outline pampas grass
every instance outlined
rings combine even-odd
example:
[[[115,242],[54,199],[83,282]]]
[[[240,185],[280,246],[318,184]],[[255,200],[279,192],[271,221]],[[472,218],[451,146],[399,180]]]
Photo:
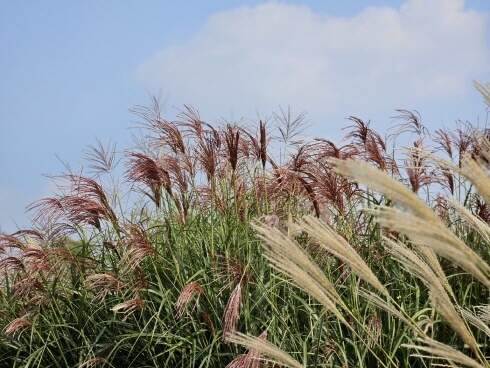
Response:
[[[330,158],[336,173],[356,182],[364,184],[369,188],[380,192],[392,201],[395,207],[381,206],[365,211],[370,215],[374,216],[380,225],[394,232],[407,235],[413,245],[409,247],[400,242],[385,238],[385,249],[409,272],[416,276],[426,285],[432,306],[460,337],[465,341],[476,356],[475,360],[447,345],[433,340],[422,331],[403,313],[373,293],[366,291],[361,293],[367,300],[398,317],[420,337],[416,340],[423,345],[403,344],[408,348],[429,353],[435,358],[443,359],[451,364],[457,363],[472,367],[484,367],[488,364],[468,326],[468,322],[486,334],[489,332],[488,327],[481,319],[458,306],[456,298],[436,255],[442,256],[461,267],[489,288],[490,266],[463,241],[456,236],[446,225],[416,194],[418,190],[411,191],[387,173],[381,165],[381,170],[359,161]],[[256,227],[265,243],[265,255],[274,266],[291,278],[292,282],[320,301],[322,297],[311,287],[319,280],[323,280],[323,276],[313,272],[306,273],[304,269],[315,269],[313,264],[296,260],[307,257],[297,243],[292,242],[283,234],[276,230],[265,227]],[[347,264],[356,274],[383,294],[387,293],[385,288],[351,246],[320,221],[311,217],[306,217],[297,221],[294,228],[296,234],[305,232],[319,243],[322,247]],[[472,159],[468,155],[463,158],[461,168],[450,164],[445,166],[466,177],[474,186],[485,201],[489,200],[490,177],[485,165],[489,160],[488,152],[489,141],[481,134],[476,137],[481,147],[480,158]],[[489,225],[476,218],[464,206],[453,200],[448,201],[460,216],[488,241]],[[347,308],[339,299],[335,304],[322,303],[330,309],[337,304]],[[489,94],[481,85],[477,85],[480,91]],[[334,307],[333,312],[338,317],[338,311]],[[415,353],[413,356],[425,357]]]
[[[0,234],[0,339],[0,365],[11,367],[46,366],[55,367],[254,367],[421,367],[450,366],[489,367],[490,317],[488,302],[490,281],[489,132],[462,123],[431,134],[415,111],[398,110],[396,131],[385,138],[360,119],[351,116],[352,123],[339,145],[321,137],[308,142],[302,132],[304,113],[295,118],[290,109],[257,122],[222,122],[216,126],[203,121],[196,109],[186,105],[175,121],[164,120],[156,99],[150,108],[138,106],[133,110],[143,121],[142,136],[119,158],[114,144],[90,146],[84,154],[91,175],[71,172],[54,177],[60,191],[31,205],[34,227],[11,234]],[[125,181],[121,183],[114,175],[119,160],[125,165]],[[396,141],[408,137],[413,147],[401,154]],[[490,101],[490,87],[476,84],[486,100]]]

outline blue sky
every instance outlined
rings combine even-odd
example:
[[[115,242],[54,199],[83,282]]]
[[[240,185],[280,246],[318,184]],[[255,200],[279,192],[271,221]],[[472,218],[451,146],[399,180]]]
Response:
[[[160,95],[166,102],[165,117],[172,120],[183,104],[190,104],[199,110],[203,119],[209,121],[264,117],[289,105],[296,114],[306,110],[310,125],[309,134],[338,140],[350,114],[370,121],[381,132],[388,128],[397,108],[418,110],[425,125],[432,129],[453,125],[456,118],[474,123],[486,120],[486,107],[471,81],[490,82],[490,2],[486,0],[443,0],[275,1],[94,1],[13,0],[0,2],[0,228],[7,233],[28,225],[25,208],[29,203],[52,194],[53,186],[43,174],[56,174],[65,170],[58,157],[78,170],[82,150],[99,138],[102,142],[115,141],[120,150],[131,147],[131,131],[136,119],[128,110],[136,104],[149,105],[151,95]]]

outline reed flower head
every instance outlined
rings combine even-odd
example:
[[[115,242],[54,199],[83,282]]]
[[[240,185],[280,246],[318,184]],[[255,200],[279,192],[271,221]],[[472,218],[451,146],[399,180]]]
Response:
[[[118,304],[111,308],[112,311],[118,313],[123,313],[124,315],[123,321],[127,320],[128,317],[137,310],[142,308],[145,304],[146,303],[142,300],[138,298],[132,298],[134,299],[130,299]]]
[[[67,184],[60,184],[59,188],[69,192],[52,198],[46,198],[35,202],[28,206],[28,211],[36,210],[33,220],[42,224],[59,224],[65,219],[76,225],[91,225],[100,230],[102,220],[108,221],[117,227],[117,217],[111,206],[102,186],[93,179],[81,175],[67,174],[58,178],[64,180]]]
[[[256,337],[248,336],[237,332],[231,335],[226,339],[230,342],[244,346],[250,350],[258,351],[261,355],[261,359],[266,360],[270,362],[277,363],[285,367],[296,368],[301,368],[304,366],[294,359],[289,355],[277,347],[270,343],[266,341],[264,337]]]
[[[245,354],[241,354],[236,357],[233,361],[228,364],[225,368],[261,368],[261,353],[258,349],[254,348],[250,348]],[[267,331],[263,331],[257,338],[262,341],[267,341]]]
[[[186,307],[194,295],[196,295],[195,307],[199,304],[200,295],[204,292],[204,288],[196,281],[189,282],[191,283],[186,284],[179,296],[175,304],[176,312],[176,317],[177,319],[181,318],[184,312]]]
[[[85,281],[87,290],[96,291],[96,298],[100,299],[104,299],[107,294],[112,291],[119,291],[126,285],[122,281],[118,280],[113,273],[106,273],[102,274],[95,274],[87,276]]]
[[[143,191],[155,204],[157,208],[160,208],[164,188],[172,196],[172,190],[169,172],[165,168],[164,163],[162,159],[154,159],[142,153],[132,152],[127,153],[128,161],[126,162],[127,170],[126,176],[129,181],[139,182],[144,184],[149,188],[149,192]]]
[[[32,325],[32,323],[24,316],[25,317],[20,317],[15,319],[6,325],[4,329],[5,334],[14,336],[15,334],[24,328]]]
[[[226,306],[225,311],[223,317],[224,324],[223,329],[223,334],[222,338],[223,342],[228,342],[228,335],[235,332],[240,312],[241,295],[242,289],[241,283],[238,283],[233,290]]]
[[[157,253],[153,246],[152,246],[147,234],[143,229],[138,226],[131,224],[129,224],[124,231],[126,237],[125,242],[128,248],[128,250],[120,260],[119,265],[121,274],[125,274],[128,272],[132,272],[137,268],[139,268],[142,261],[146,258]]]
[[[341,321],[348,325],[344,317],[337,307],[337,305],[344,307],[344,304],[335,287],[318,266],[313,261],[309,255],[302,249],[289,237],[276,228],[269,228],[263,225],[255,225],[254,227],[260,237],[264,242],[264,255],[271,263],[275,267],[293,280],[296,285],[306,291],[313,297],[321,303]]]
[[[14,299],[27,297],[38,291],[42,293],[46,290],[43,284],[38,278],[31,276],[26,276],[15,283],[12,287],[12,292],[13,290],[12,297]]]

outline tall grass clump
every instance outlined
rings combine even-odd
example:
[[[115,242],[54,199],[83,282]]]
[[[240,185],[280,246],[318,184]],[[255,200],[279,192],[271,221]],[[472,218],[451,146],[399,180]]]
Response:
[[[389,203],[369,202],[361,210],[363,214],[373,218],[380,227],[379,248],[389,259],[392,267],[400,267],[403,274],[382,286],[369,267],[347,243],[340,247],[337,233],[330,225],[310,216],[299,219],[291,226],[295,231],[287,236],[259,223],[255,227],[264,243],[265,257],[294,284],[318,301],[355,336],[365,332],[373,334],[371,323],[356,317],[353,309],[344,299],[334,296],[324,280],[325,274],[318,274],[318,266],[312,259],[308,259],[303,244],[297,240],[298,233],[319,245],[349,268],[357,280],[353,291],[385,318],[399,320],[406,330],[405,342],[399,346],[412,352],[403,363],[386,348],[390,335],[381,334],[379,351],[373,351],[378,366],[453,366],[490,367],[488,343],[489,331],[488,306],[488,292],[490,272],[488,261],[488,236],[489,232],[488,201],[490,149],[489,132],[458,126],[455,134],[442,130],[435,132],[449,159],[445,159],[423,150],[421,146],[424,138],[417,129],[419,137],[408,151],[404,169],[407,175],[407,184],[380,166],[376,167],[361,160],[330,158],[329,162],[333,165],[336,173],[382,195]],[[286,366],[302,366],[298,361],[286,361],[261,341],[237,332],[230,339],[238,344],[261,351],[272,359]],[[430,207],[417,192],[428,184],[440,184],[448,197],[436,196],[434,209]],[[418,121],[412,113],[403,129],[418,128]],[[396,294],[393,290],[406,288],[410,283],[416,294]],[[488,102],[490,94],[489,86],[476,85]],[[356,366],[366,366],[366,360],[358,357],[349,361]],[[419,299],[419,308],[413,313],[406,305],[413,305]],[[420,296],[423,292],[426,306],[420,305]],[[369,347],[371,341],[367,339],[360,344]],[[345,315],[352,315],[351,320],[346,324]],[[457,161],[454,160],[453,149],[457,150]],[[353,296],[345,294],[345,298],[352,300]],[[455,188],[455,177],[459,188]],[[347,359],[343,366],[350,364]]]
[[[156,99],[150,107],[136,106],[133,110],[142,123],[133,147],[118,153],[115,144],[89,146],[83,154],[84,170],[52,176],[59,189],[52,197],[39,200],[29,207],[33,227],[10,234],[0,234],[0,366],[17,367],[307,367],[382,367],[489,366],[490,310],[488,304],[490,219],[488,166],[490,153],[489,132],[458,121],[454,130],[427,131],[417,113],[398,109],[397,123],[385,138],[361,119],[351,116],[345,137],[338,145],[323,137],[309,140],[302,135],[305,114],[294,117],[289,109],[258,122],[219,122],[216,126],[203,121],[196,110],[186,105],[173,122],[163,119]],[[477,84],[488,101],[489,86]]]

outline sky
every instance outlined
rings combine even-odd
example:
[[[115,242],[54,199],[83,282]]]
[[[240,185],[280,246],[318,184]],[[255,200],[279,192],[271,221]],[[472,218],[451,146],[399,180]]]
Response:
[[[339,141],[351,115],[370,122],[374,128],[384,133],[391,125],[397,109],[416,110],[421,114],[423,124],[431,130],[454,126],[456,119],[482,124],[487,120],[487,106],[472,84],[473,80],[485,83],[490,81],[490,0],[337,0],[246,1],[224,0],[209,1],[105,0],[66,1],[54,0],[4,0],[0,5],[0,231],[11,232],[29,226],[29,215],[25,211],[27,204],[53,195],[54,186],[48,176],[64,172],[64,162],[76,171],[82,165],[81,154],[89,144],[116,142],[119,151],[130,148],[138,119],[129,110],[137,105],[150,106],[152,96],[158,97],[164,106],[163,117],[172,121],[184,105],[192,105],[206,122],[267,119],[273,113],[290,107],[294,116],[306,111],[309,135]]]

